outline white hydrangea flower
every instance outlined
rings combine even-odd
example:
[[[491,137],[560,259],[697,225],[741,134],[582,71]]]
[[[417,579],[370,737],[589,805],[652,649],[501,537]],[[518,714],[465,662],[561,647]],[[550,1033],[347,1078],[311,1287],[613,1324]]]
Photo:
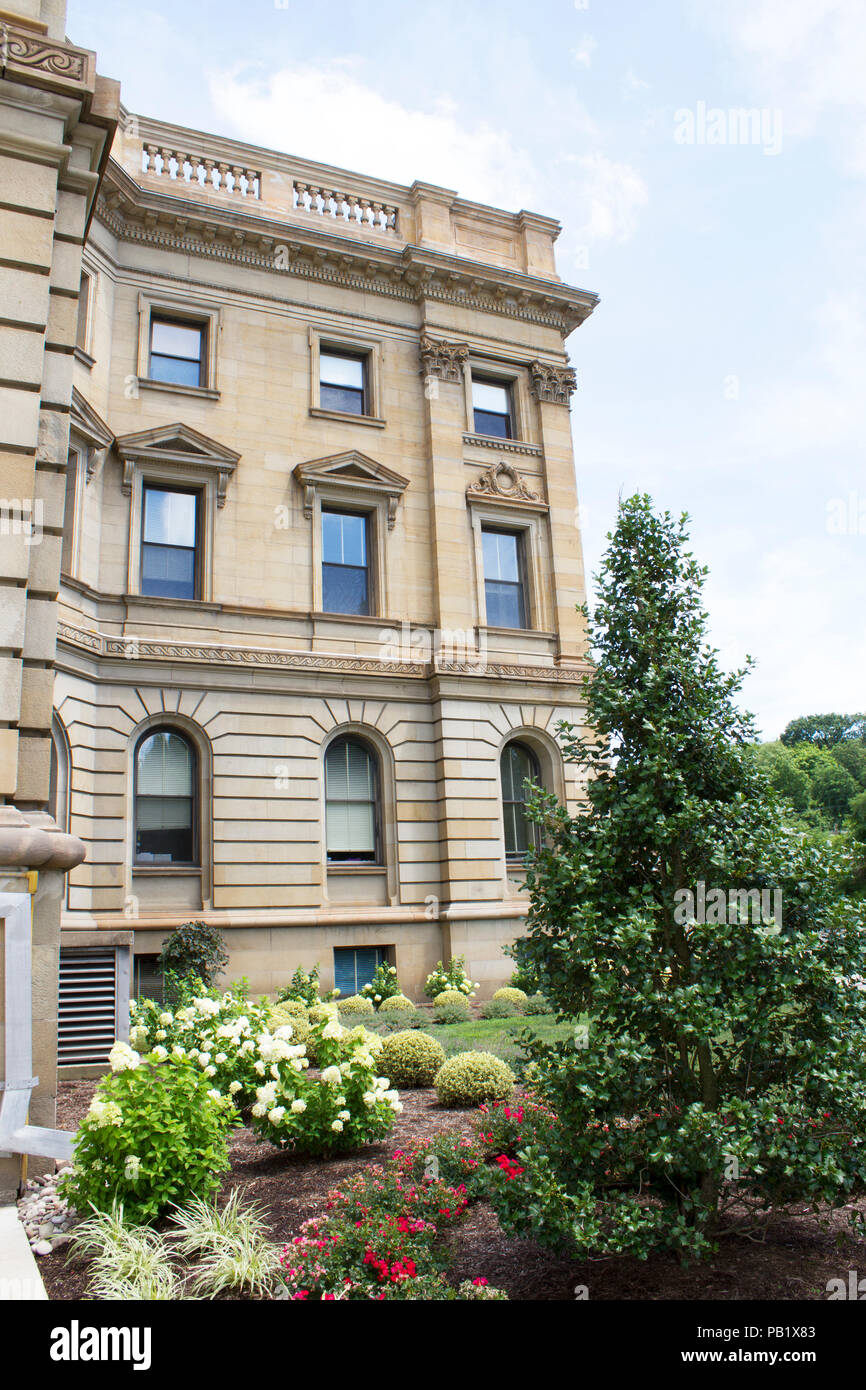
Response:
[[[166,1030],[163,1028],[156,1030],[155,1036],[158,1042],[161,1042],[165,1040],[167,1036]]]
[[[235,1080],[230,1083],[229,1088],[228,1088],[231,1095],[237,1094],[242,1088],[241,1083]]]
[[[377,1102],[377,1096],[374,1092],[368,1091],[362,1095],[363,1103],[368,1107],[374,1106]]]
[[[301,1098],[293,1100],[291,1107],[292,1112],[296,1114],[301,1114],[306,1110],[307,1106],[305,1101]]]
[[[222,1100],[222,1096],[219,1090],[213,1088],[209,1089],[207,1093],[210,1098],[216,1101]]]
[[[140,1160],[137,1155],[128,1155],[125,1160],[124,1177],[127,1181],[137,1181],[140,1169]]]
[[[345,1121],[350,1121],[351,1115],[349,1110],[344,1109],[338,1112],[338,1119]]]
[[[331,1066],[322,1071],[321,1078],[324,1083],[330,1085],[339,1085],[342,1079],[341,1073],[339,1068],[335,1066]]]
[[[157,1045],[152,1050],[152,1055],[156,1057],[161,1061],[166,1059],[169,1055],[167,1049],[161,1045]]]
[[[343,1027],[335,1020],[330,1020],[323,1030],[322,1035],[323,1039],[338,1039],[342,1037],[345,1031]]]
[[[120,1072],[138,1067],[141,1061],[140,1054],[121,1041],[114,1044],[109,1054],[109,1063],[113,1072]]]
[[[214,1060],[217,1065],[221,1065],[227,1061],[227,1054],[224,1052],[220,1052],[215,1056]]]
[[[283,1106],[276,1106],[268,1111],[268,1120],[273,1124],[279,1124],[286,1112],[286,1108]]]
[[[263,1117],[267,1112],[267,1106],[260,1102],[256,1102],[252,1107],[252,1115],[258,1118]]]
[[[341,1120],[337,1119],[332,1122],[331,1127],[332,1131],[339,1133],[343,1131],[344,1126]]]
[[[216,1068],[212,1065],[208,1065],[204,1070],[204,1075],[207,1077],[213,1077],[216,1073]]]
[[[159,1017],[159,1023],[164,1027],[169,1026],[173,1021],[173,1015],[169,1012],[162,1012]]]

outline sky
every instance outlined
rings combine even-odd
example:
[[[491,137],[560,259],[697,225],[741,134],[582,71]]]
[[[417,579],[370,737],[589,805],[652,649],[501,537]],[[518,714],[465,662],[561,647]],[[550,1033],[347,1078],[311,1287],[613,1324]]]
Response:
[[[649,491],[657,507],[691,515],[692,550],[711,571],[705,592],[712,640],[728,669],[755,658],[741,695],[764,738],[776,738],[789,720],[801,714],[866,709],[866,81],[866,7],[861,0],[678,0],[415,0],[286,0],[69,1],[68,37],[97,52],[100,72],[121,80],[122,101],[132,111],[405,183],[420,179],[450,187],[473,201],[553,215],[563,224],[556,255],[562,279],[600,294],[600,305],[566,345],[580,382],[571,414],[589,591],[622,495]]]

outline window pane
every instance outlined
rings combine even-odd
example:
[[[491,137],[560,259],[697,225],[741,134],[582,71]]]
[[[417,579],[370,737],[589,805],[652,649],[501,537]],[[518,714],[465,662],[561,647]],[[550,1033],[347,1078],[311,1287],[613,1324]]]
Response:
[[[521,858],[536,841],[536,827],[526,819],[524,807],[528,794],[527,781],[539,781],[539,774],[537,764],[528,749],[518,743],[511,743],[503,750],[501,761],[501,771],[505,849],[508,856]]]
[[[362,359],[322,353],[320,357],[320,382],[333,386],[349,387],[363,392],[364,382],[364,363]]]
[[[340,860],[361,859],[372,863],[376,856],[376,796],[375,767],[372,755],[357,740],[341,739],[329,747],[325,760],[326,832],[328,857]]]
[[[331,511],[322,511],[322,522],[323,560],[328,563],[361,566],[366,566],[366,517],[355,514],[344,514]]]
[[[138,749],[135,818],[136,824],[136,858],[140,863],[192,863],[194,858],[194,792],[196,765],[194,751],[181,736],[168,730],[160,730],[143,740]]]
[[[175,797],[190,797],[192,793],[194,769],[194,755],[188,743],[179,735],[167,730],[161,730],[148,737],[139,745],[137,791],[140,796]]]
[[[142,548],[141,565],[141,591],[142,595],[192,600],[196,599],[195,552],[185,548],[156,546],[144,544]]]
[[[369,616],[367,570],[339,565],[323,565],[322,576],[322,612],[339,613],[349,615]]]
[[[81,275],[77,315],[76,340],[76,346],[82,349],[86,348],[86,335],[91,287],[91,277],[85,273]]]
[[[144,528],[143,535],[145,542],[176,546],[194,547],[196,542],[197,494],[146,487],[144,499]]]
[[[494,384],[481,381],[472,381],[472,397],[474,409],[501,415],[508,415],[510,411],[510,405],[508,388],[502,385]]]
[[[201,357],[202,331],[201,326],[187,326],[154,319],[152,323],[151,349],[153,353],[166,355],[172,357],[189,359],[199,363]]]
[[[191,386],[199,386],[201,382],[199,362],[176,358],[167,357],[152,353],[150,360],[150,376],[151,380]]]
[[[482,530],[484,570],[485,578],[491,580],[496,579],[519,583],[520,576],[519,563],[519,543],[517,534],[486,530]]]
[[[323,384],[320,389],[320,407],[325,410],[362,415],[365,413],[363,392],[343,387],[335,387]]]
[[[525,620],[522,587],[518,584],[507,583],[500,581],[486,581],[485,589],[488,626],[525,629]]]

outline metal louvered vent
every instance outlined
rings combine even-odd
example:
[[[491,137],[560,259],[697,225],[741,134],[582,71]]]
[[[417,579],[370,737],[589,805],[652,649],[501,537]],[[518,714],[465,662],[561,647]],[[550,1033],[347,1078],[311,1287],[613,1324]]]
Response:
[[[107,1061],[109,1052],[117,1036],[117,954],[115,950],[90,950],[60,949],[58,1031],[58,1061],[60,1065],[100,1063]]]

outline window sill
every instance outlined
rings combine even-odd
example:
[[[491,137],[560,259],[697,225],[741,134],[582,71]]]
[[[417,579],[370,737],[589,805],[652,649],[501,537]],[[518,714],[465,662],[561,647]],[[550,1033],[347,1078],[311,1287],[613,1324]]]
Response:
[[[522,627],[504,627],[489,625],[482,625],[482,630],[491,634],[508,636],[516,634],[526,635],[530,635],[536,638],[553,640],[556,634],[540,631],[532,628]]]
[[[201,399],[214,400],[220,400],[220,391],[207,387],[194,387],[181,384],[162,381],[143,377],[137,377],[137,387],[149,390],[158,390],[173,394],[178,394]]]
[[[163,865],[133,864],[132,869],[133,876],[201,876],[202,871],[200,865],[181,865],[177,864]]]
[[[472,432],[464,432],[463,437],[464,444],[496,449],[501,451],[541,457],[543,452],[541,446],[532,444],[528,442],[479,434]]]
[[[310,414],[313,418],[330,420],[337,422],[357,424],[369,426],[380,429],[385,427],[386,421],[382,418],[348,412],[341,412],[329,410],[318,407],[310,407]]]
[[[73,353],[74,358],[89,370],[93,367],[96,359],[79,346],[75,346]]]
[[[212,601],[200,599],[185,599],[173,598],[159,595],[135,594],[127,593],[121,596],[127,604],[134,603],[162,606],[172,609],[185,609],[193,606],[197,612],[204,611],[221,612],[221,605]]]
[[[359,864],[342,864],[326,864],[326,872],[330,875],[360,874],[369,875],[384,875],[387,867],[383,865]]]
[[[374,614],[358,614],[327,611],[314,611],[310,615],[315,622],[326,620],[344,623],[348,622],[379,626],[393,626],[399,628],[399,620],[393,620]]]

